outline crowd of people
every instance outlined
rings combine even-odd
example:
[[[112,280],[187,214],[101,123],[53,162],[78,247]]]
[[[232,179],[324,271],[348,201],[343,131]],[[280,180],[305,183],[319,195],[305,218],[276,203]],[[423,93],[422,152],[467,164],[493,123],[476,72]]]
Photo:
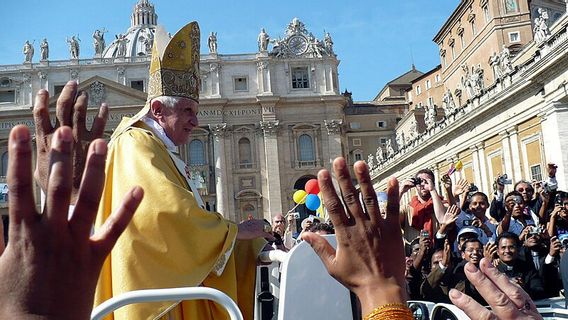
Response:
[[[549,163],[545,181],[519,181],[514,184],[504,175],[499,175],[494,182],[494,193],[490,202],[488,195],[477,190],[475,186],[462,179],[454,184],[447,174],[440,181],[445,191],[445,199],[436,190],[434,175],[429,169],[420,170],[415,177],[402,181],[400,195],[415,187],[416,193],[401,211],[400,221],[405,226],[407,242],[406,267],[407,290],[411,299],[438,302],[450,302],[449,290],[453,288],[470,295],[481,304],[487,303],[465,276],[464,267],[469,261],[478,267],[482,258],[486,258],[499,270],[520,286],[534,299],[539,299],[559,296],[561,285],[559,267],[560,258],[568,246],[568,193],[559,190],[556,178],[556,165]],[[512,187],[509,192],[504,191],[509,183]]]
[[[493,201],[463,181],[454,183],[446,176],[442,179],[447,201],[435,189],[433,172],[421,170],[414,178],[399,182],[395,177],[388,180],[386,207],[381,212],[367,165],[359,160],[353,167],[359,189],[355,188],[344,158],[336,158],[331,167],[341,192],[336,191],[330,172],[324,169],[318,173],[318,182],[330,221],[322,222],[313,216],[303,220],[299,231],[295,230],[294,215],[274,215],[272,234],[266,228],[266,220],[252,219],[237,224],[223,218],[221,214],[206,211],[181,161],[174,152],[177,146],[187,143],[192,128],[196,126],[199,89],[199,30],[194,21],[170,38],[164,29],[156,32],[155,48],[150,69],[151,88],[146,105],[136,116],[124,119],[114,132],[109,147],[101,138],[108,113],[106,106],[102,107],[90,131],[85,128],[88,93],[78,92],[77,83],[69,82],[59,96],[56,105],[56,126],[50,122],[48,91],[40,90],[35,98],[34,113],[36,148],[36,172],[32,175],[31,134],[26,126],[17,126],[11,131],[8,144],[9,228],[7,246],[0,240],[0,319],[88,319],[92,307],[111,297],[133,290],[170,287],[203,286],[219,289],[235,300],[247,320],[251,318],[257,253],[268,249],[264,238],[286,251],[299,241],[307,241],[322,261],[329,274],[357,296],[365,319],[412,319],[412,314],[406,303],[409,298],[435,297],[441,301],[451,301],[473,319],[491,319],[540,318],[532,299],[557,295],[559,280],[558,263],[568,241],[568,195],[556,190],[555,165],[549,165],[548,180],[540,186],[522,181],[514,185],[515,190],[503,195],[506,179],[497,179]],[[211,301],[130,305],[114,313],[113,319],[225,319],[228,315]],[[33,197],[33,178],[47,196],[39,213]],[[415,187],[417,192],[408,205],[400,206],[401,195]],[[320,234],[336,233],[337,247],[333,248]],[[187,86],[177,86],[182,80],[192,79]],[[405,238],[409,240],[409,252],[405,257]]]

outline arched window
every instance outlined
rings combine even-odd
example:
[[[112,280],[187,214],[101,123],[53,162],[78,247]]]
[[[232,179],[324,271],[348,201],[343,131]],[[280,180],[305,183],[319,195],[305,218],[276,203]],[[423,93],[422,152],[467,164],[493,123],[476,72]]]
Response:
[[[240,168],[252,168],[252,152],[250,140],[247,138],[241,138],[238,143],[239,157],[239,164]]]
[[[193,139],[195,140],[192,140],[189,146],[189,164],[192,165],[202,165],[206,164],[205,159],[204,146],[202,141],[197,139]]]
[[[300,162],[313,162],[315,159],[314,149],[312,137],[306,134],[301,134],[303,135],[300,135],[298,140],[299,148],[299,158]]]
[[[7,151],[2,154],[1,163],[1,176],[5,176],[7,175],[8,163],[8,153]]]

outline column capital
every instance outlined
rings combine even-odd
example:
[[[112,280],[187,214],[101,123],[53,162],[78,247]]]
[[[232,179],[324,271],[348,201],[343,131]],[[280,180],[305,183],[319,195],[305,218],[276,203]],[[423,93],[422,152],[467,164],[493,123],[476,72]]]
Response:
[[[223,137],[227,129],[227,124],[225,123],[221,123],[219,124],[210,124],[209,127],[210,132],[212,133],[215,138],[218,138]]]
[[[480,142],[475,144],[475,146],[476,146],[478,150],[484,150],[485,146],[485,142],[483,141]]]
[[[328,132],[328,135],[335,134],[340,134],[343,122],[343,120],[341,119],[334,119],[330,120],[324,120],[324,124]]]
[[[479,148],[480,147],[476,144],[477,145],[473,145],[469,147],[469,150],[473,152],[477,152]]]
[[[509,137],[509,132],[506,130],[499,132],[499,135],[501,138],[503,140]]]
[[[506,131],[510,134],[508,135],[513,135],[518,133],[518,127],[517,125],[513,125],[513,126],[509,128]]]
[[[548,116],[549,116],[554,113],[561,112],[567,112],[568,110],[568,103],[564,103],[559,101],[552,101],[539,110],[538,114],[538,118],[539,116],[541,122],[543,122],[547,120]]]
[[[260,127],[263,131],[265,135],[275,135],[280,125],[279,122],[279,120],[274,120],[270,121],[260,121],[259,123]]]

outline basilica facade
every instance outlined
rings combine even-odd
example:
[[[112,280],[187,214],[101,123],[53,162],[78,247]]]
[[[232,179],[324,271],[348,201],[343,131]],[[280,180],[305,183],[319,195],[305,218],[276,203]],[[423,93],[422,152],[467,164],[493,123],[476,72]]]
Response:
[[[217,211],[236,222],[250,217],[269,218],[274,214],[287,211],[294,206],[292,195],[295,189],[303,189],[305,182],[315,176],[320,168],[328,166],[330,160],[343,154],[343,137],[344,109],[347,99],[339,93],[338,70],[339,61],[333,49],[333,42],[328,32],[317,39],[299,19],[295,18],[280,30],[260,30],[258,38],[250,40],[258,42],[258,51],[253,53],[223,54],[217,51],[217,33],[201,32],[208,45],[202,52],[200,66],[201,78],[199,115],[199,127],[194,129],[189,143],[180,147],[179,152],[190,168],[192,176],[209,209]],[[89,92],[89,123],[93,119],[100,103],[107,102],[110,112],[105,134],[107,139],[123,117],[135,114],[145,103],[151,50],[154,33],[158,20],[154,5],[146,0],[140,0],[134,5],[129,28],[110,43],[105,43],[105,30],[97,30],[93,33],[94,57],[82,57],[78,42],[69,38],[69,59],[55,60],[49,57],[48,40],[43,40],[39,62],[34,61],[33,54],[26,54],[22,65],[0,65],[0,138],[0,154],[2,158],[2,176],[6,175],[7,161],[6,142],[9,130],[17,124],[25,124],[33,128],[31,110],[35,93],[42,88],[50,91],[52,112],[60,92],[67,81],[76,79],[80,89]],[[268,32],[273,33],[273,42]]]

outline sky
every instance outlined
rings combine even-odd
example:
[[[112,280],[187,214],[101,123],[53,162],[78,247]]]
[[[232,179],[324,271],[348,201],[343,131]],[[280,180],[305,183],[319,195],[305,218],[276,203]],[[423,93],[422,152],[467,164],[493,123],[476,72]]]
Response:
[[[318,39],[323,39],[324,30],[330,33],[333,39],[335,52],[340,60],[339,71],[340,89],[352,92],[354,101],[368,101],[373,99],[386,83],[411,69],[413,63],[419,71],[426,72],[440,64],[438,49],[432,39],[457,6],[460,0],[436,0],[425,5],[424,0],[402,0],[396,1],[362,0],[342,1],[326,0],[288,0],[284,1],[220,0],[199,1],[179,0],[150,0],[155,6],[158,17],[158,23],[164,25],[167,31],[173,33],[190,21],[198,20],[202,34],[202,53],[207,51],[206,39],[210,32],[217,32],[219,54],[253,53],[257,51],[257,37],[262,27],[272,38],[283,37],[287,25],[295,17],[299,18]],[[52,1],[26,0],[4,0],[0,15],[0,65],[21,63],[25,60],[21,49],[26,40],[35,41],[34,63],[39,60],[39,44],[43,38],[47,38],[50,45],[50,60],[63,60],[69,58],[66,38],[77,34],[81,40],[80,58],[91,58],[94,54],[92,35],[94,30],[104,28],[109,32],[104,35],[108,46],[116,34],[124,33],[130,25],[130,15],[137,0],[56,0]]]

